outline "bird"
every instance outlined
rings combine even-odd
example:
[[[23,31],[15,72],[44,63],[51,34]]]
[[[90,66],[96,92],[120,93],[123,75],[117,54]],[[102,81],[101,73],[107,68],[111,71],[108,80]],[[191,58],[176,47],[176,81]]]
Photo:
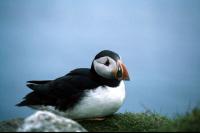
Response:
[[[130,80],[128,72],[119,55],[111,50],[102,50],[97,54],[93,60],[90,68],[78,68],[71,71],[65,75],[61,77],[57,78],[53,80],[37,80],[27,81],[27,87],[33,91],[26,95],[21,102],[16,105],[20,107],[25,106],[30,107],[34,109],[45,110],[51,111],[55,113],[69,118],[76,119],[102,118],[104,118],[117,112],[124,102],[126,96],[125,87],[124,81]]]

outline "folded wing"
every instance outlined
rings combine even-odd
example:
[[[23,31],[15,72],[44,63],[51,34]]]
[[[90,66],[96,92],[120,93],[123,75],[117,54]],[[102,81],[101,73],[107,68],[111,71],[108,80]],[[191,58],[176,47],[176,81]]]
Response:
[[[86,69],[82,68],[83,69],[77,69],[72,71],[68,74],[64,76],[54,80],[34,81],[28,81],[27,84],[28,87],[33,90],[32,92],[25,96],[23,101],[20,103],[16,105],[19,106],[23,106],[42,105],[46,105],[55,106],[57,109],[62,110],[66,110],[73,107],[84,95],[84,91],[89,90],[87,89],[92,89],[96,88],[99,84],[94,80],[93,81],[92,75],[90,71],[90,69]]]

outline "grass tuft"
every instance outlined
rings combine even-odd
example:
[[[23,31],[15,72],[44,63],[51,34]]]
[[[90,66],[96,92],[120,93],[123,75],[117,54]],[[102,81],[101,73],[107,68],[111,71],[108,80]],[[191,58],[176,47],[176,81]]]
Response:
[[[116,114],[112,116],[106,118],[105,120],[101,121],[89,120],[85,120],[79,121],[80,124],[89,131],[92,132],[120,132],[124,131],[129,132],[148,132],[173,131],[185,131],[183,132],[192,131],[200,131],[200,109],[195,108],[192,112],[181,116],[177,116],[175,119],[171,119],[165,116],[162,116],[156,113],[149,112],[145,113],[132,113]]]
[[[200,131],[200,109],[196,108],[190,113],[189,112],[184,115],[180,116],[178,116],[169,123],[167,124],[169,125],[164,125],[160,128],[158,129],[161,131],[165,131],[178,132],[176,131],[181,132],[181,131],[184,132],[195,132]]]
[[[165,117],[161,116],[157,114],[147,113],[126,113],[122,114],[116,114],[105,119],[106,120],[100,121],[95,121],[87,120],[79,121],[79,123],[89,131],[95,132],[93,131],[100,132],[111,132],[109,131],[116,132],[120,132],[124,131],[128,132],[135,131],[143,131],[141,132],[148,131],[154,131],[160,127],[162,125],[166,123],[170,120]]]

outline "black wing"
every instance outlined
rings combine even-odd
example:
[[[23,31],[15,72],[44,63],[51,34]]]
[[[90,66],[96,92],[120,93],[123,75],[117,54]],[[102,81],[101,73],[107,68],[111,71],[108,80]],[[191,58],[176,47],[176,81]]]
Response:
[[[96,81],[94,77],[95,77],[90,71],[90,69],[83,68],[81,69],[77,69],[72,71],[68,74],[64,76],[54,80],[36,81],[28,81],[28,82],[27,86],[33,90],[34,91],[30,93],[24,97],[24,101],[20,102],[22,103],[17,104],[17,106],[21,106],[42,105],[49,105],[54,106],[59,109],[61,110],[65,110],[74,106],[84,95],[84,91],[87,89],[93,89],[100,85]]]

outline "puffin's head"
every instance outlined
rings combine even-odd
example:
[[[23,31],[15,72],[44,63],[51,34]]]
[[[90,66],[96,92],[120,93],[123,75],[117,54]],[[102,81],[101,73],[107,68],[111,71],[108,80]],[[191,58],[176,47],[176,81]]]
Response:
[[[92,63],[92,69],[100,76],[107,79],[115,79],[120,81],[123,80],[130,80],[128,72],[125,66],[122,62],[118,54],[112,51],[106,50],[104,50],[102,51],[96,55]]]

